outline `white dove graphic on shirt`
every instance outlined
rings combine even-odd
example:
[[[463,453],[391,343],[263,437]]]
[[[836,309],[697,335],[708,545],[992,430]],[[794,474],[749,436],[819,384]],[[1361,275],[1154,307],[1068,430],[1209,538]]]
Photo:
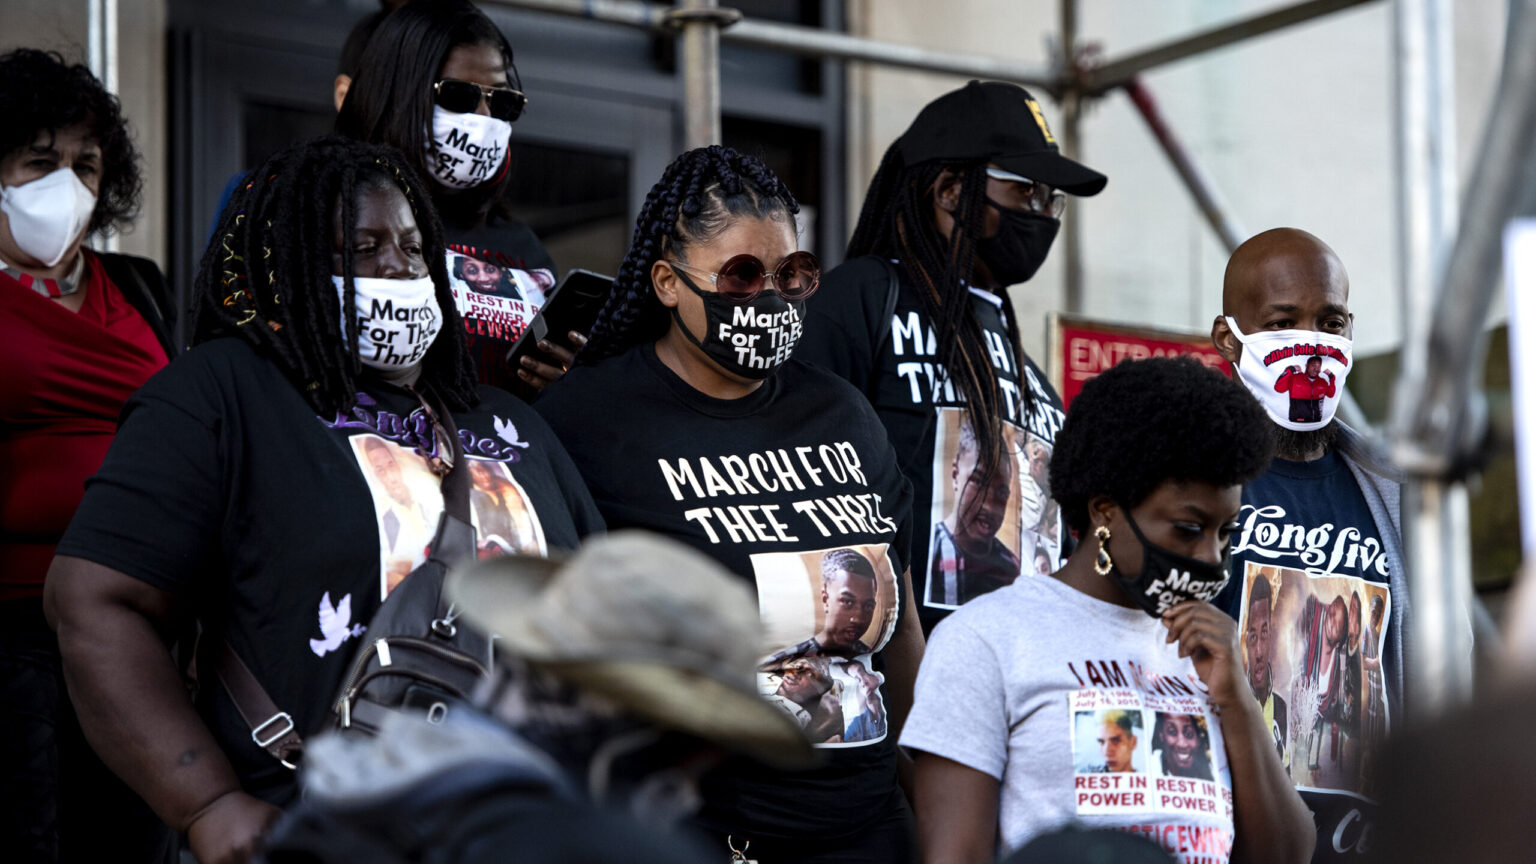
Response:
[[[499,437],[510,446],[525,448],[531,446],[526,442],[522,441],[514,425],[509,421],[502,418],[493,416],[494,427]]]
[[[309,646],[316,656],[321,657],[338,648],[346,639],[362,635],[366,628],[359,624],[351,624],[351,593],[347,594],[336,605],[332,605],[329,592],[325,592],[320,601],[318,611],[319,627],[324,639],[309,639]]]

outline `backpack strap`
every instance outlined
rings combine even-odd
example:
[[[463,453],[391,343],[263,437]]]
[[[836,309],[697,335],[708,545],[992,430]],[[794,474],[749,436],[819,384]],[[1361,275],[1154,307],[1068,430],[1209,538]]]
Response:
[[[303,742],[291,715],[279,709],[248,667],[226,640],[220,640],[220,648],[217,660],[217,677],[251,732],[252,741],[288,768],[295,769],[303,751]]]
[[[176,320],[163,277],[158,267],[150,260],[129,255],[93,252],[100,262],[106,275],[149,325],[169,358],[174,359],[178,352],[172,336]]]
[[[900,289],[900,278],[896,263],[884,257],[877,257],[887,273],[887,289],[881,317],[877,319],[880,336],[874,347],[872,362],[878,367],[880,354],[891,334],[894,313],[898,302]]]

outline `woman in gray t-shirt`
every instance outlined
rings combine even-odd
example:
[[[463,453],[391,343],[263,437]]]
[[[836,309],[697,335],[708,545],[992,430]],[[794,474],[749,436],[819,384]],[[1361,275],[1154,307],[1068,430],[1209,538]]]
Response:
[[[915,806],[924,861],[985,862],[1067,822],[1148,835],[1184,864],[1200,861],[1306,862],[1314,845],[1311,818],[1284,772],[1243,671],[1234,621],[1209,603],[1228,578],[1228,540],[1240,506],[1242,485],[1265,469],[1272,453],[1272,431],[1260,407],[1241,386],[1187,358],[1125,362],[1088,383],[1070,407],[1049,465],[1054,494],[1079,542],[1066,564],[1049,576],[1025,577],[956,611],[934,631],[919,673],[915,702],[900,742],[917,753]]]

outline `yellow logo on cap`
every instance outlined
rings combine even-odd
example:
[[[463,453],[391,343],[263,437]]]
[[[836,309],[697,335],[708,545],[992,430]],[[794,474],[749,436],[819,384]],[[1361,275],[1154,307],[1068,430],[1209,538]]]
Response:
[[[1033,98],[1025,100],[1044,137],[1046,144],[1057,144],[1048,126],[1042,111],[1039,105]]]

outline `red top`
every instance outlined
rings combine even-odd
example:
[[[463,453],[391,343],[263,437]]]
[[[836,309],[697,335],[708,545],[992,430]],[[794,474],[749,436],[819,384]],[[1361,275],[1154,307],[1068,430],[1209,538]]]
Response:
[[[1286,371],[1276,382],[1275,389],[1278,393],[1289,391],[1293,399],[1304,400],[1315,400],[1334,396],[1336,391],[1334,380],[1331,373],[1323,373],[1313,380],[1299,370],[1293,368]]]
[[[82,499],[84,481],[99,469],[114,435],[119,412],[127,398],[168,361],[151,327],[106,275],[98,258],[85,250],[86,271],[82,275],[83,305],[77,314],[0,271],[0,444],[0,600],[40,596],[44,579],[57,543]]]

